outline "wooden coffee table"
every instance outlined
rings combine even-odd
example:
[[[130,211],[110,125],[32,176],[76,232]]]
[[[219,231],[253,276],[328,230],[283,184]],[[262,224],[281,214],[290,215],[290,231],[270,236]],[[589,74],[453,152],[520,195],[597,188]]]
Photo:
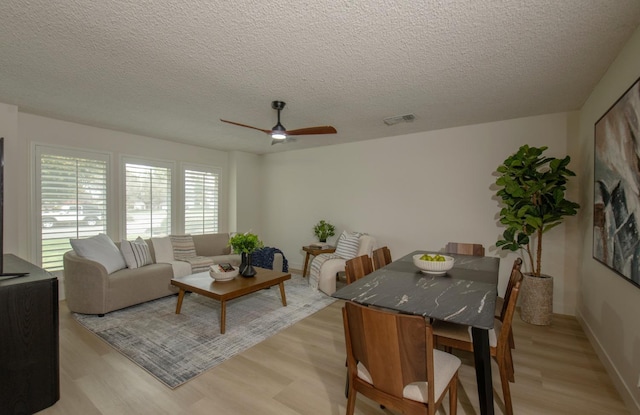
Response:
[[[220,326],[221,335],[225,333],[226,308],[226,301],[237,298],[272,286],[279,285],[280,289],[281,298],[283,306],[287,305],[284,285],[284,281],[291,279],[291,274],[262,268],[258,267],[254,267],[257,272],[254,277],[246,278],[239,275],[232,280],[217,282],[212,279],[208,272],[198,273],[182,277],[174,278],[171,280],[171,284],[179,288],[179,293],[176,308],[176,314],[180,314],[181,307],[185,292],[192,292],[220,301],[221,305]]]

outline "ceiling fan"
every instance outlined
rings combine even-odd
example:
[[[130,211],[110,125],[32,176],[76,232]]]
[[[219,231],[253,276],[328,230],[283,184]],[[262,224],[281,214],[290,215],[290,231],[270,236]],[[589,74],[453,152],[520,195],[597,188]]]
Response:
[[[280,111],[285,107],[286,103],[282,101],[272,101],[271,107],[276,110],[278,115],[277,124],[272,129],[268,130],[255,127],[231,121],[221,119],[220,121],[243,127],[254,129],[269,134],[272,138],[272,145],[286,141],[293,140],[290,136],[307,135],[334,134],[338,132],[333,126],[321,126],[304,128],[287,131],[280,121]]]

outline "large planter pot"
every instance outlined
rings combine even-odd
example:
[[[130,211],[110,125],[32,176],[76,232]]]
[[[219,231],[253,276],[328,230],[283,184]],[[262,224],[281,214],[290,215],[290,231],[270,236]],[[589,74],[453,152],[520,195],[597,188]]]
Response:
[[[521,319],[528,323],[536,325],[547,325],[551,324],[553,309],[553,278],[544,274],[540,277],[536,277],[530,274],[523,274],[523,279],[521,293]]]

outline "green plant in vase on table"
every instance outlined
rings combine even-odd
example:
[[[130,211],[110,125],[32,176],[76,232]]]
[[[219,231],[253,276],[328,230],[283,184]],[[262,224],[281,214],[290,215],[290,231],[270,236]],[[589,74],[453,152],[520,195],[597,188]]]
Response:
[[[256,272],[251,263],[251,254],[256,250],[263,247],[263,243],[256,234],[247,232],[243,233],[237,233],[230,238],[228,244],[232,249],[234,253],[242,255],[242,260],[239,271],[240,274],[246,277],[250,277],[255,276]]]
[[[514,154],[508,157],[497,169],[499,176],[495,184],[500,188],[496,193],[503,205],[499,215],[501,224],[507,226],[501,238],[496,243],[496,247],[512,251],[522,250],[527,253],[532,270],[529,275],[525,274],[522,292],[521,316],[524,321],[536,324],[550,324],[551,320],[553,287],[551,278],[541,273],[542,251],[542,239],[544,234],[562,223],[565,217],[576,215],[580,205],[565,199],[567,179],[576,174],[567,167],[570,161],[569,155],[561,159],[543,156],[546,146],[537,148],[524,145]],[[545,292],[534,292],[537,285]]]
[[[314,227],[314,235],[318,238],[320,242],[326,242],[327,238],[335,235],[335,226],[324,220],[320,220]]]

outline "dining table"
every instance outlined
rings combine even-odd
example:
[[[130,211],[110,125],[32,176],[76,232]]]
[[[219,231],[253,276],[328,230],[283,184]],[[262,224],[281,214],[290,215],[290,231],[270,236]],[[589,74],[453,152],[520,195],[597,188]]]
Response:
[[[454,258],[454,267],[444,273],[436,274],[422,272],[413,262],[413,256],[436,251],[414,251],[352,283],[341,288],[334,293],[333,297],[369,306],[381,307],[403,313],[465,325],[471,327],[480,411],[484,415],[493,415],[494,411],[489,340],[489,330],[493,328],[500,258],[495,257],[445,254]]]

